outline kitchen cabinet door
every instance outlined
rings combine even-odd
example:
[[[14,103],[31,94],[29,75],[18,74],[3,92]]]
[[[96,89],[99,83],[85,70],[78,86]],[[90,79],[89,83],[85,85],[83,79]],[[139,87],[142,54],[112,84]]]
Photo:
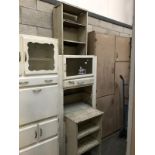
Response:
[[[51,137],[54,136],[56,136],[58,132],[58,119],[53,119],[49,120],[39,123],[39,139],[40,141]]]
[[[115,36],[102,34],[103,33],[96,33],[95,31],[90,33],[89,32],[88,53],[91,54],[95,54],[97,57],[97,95],[96,93],[97,98],[100,97],[107,95],[110,95],[114,93],[114,62],[115,44]]]
[[[115,53],[116,57],[116,61],[129,61],[130,57],[130,52],[131,48],[130,45],[131,47],[130,42],[130,38],[124,37],[116,36],[116,55]]]
[[[18,154],[23,155],[59,155],[58,144],[58,138],[56,137],[51,139],[50,139],[46,141],[44,141],[42,142],[27,148],[19,151],[21,152]]]
[[[104,112],[103,118],[102,121],[102,137],[103,137],[107,136],[115,131],[114,125],[115,123],[114,124],[115,114],[115,110],[114,99],[114,95],[109,95],[111,96],[107,96],[100,98],[97,99],[97,109],[98,109],[103,112]]]
[[[115,65],[115,100],[114,98],[115,102],[116,115],[115,117],[116,121],[114,122],[116,122],[115,126],[116,130],[120,129],[122,127],[123,123],[123,88],[122,81],[120,77],[121,74],[124,77],[126,85],[127,84],[129,84],[129,74],[130,66],[129,62],[116,62]],[[125,96],[128,98],[129,87],[127,86],[125,86]]]
[[[53,85],[55,86],[45,86],[41,87],[29,88],[20,89],[19,96],[19,119],[20,125],[23,125],[28,123],[35,122],[35,121],[55,116],[58,114],[58,85]]]
[[[21,148],[26,147],[33,144],[37,142],[38,138],[38,129],[36,123],[35,125],[31,125],[24,127],[20,128],[19,133],[19,147]]]

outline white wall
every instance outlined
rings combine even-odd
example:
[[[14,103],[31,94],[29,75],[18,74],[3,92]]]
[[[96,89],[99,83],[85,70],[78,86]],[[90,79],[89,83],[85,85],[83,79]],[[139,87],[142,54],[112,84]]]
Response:
[[[80,7],[83,8],[87,9],[88,11],[93,12],[97,14],[102,15],[115,20],[131,25],[132,25],[133,21],[132,17],[133,15],[133,0],[60,0]]]

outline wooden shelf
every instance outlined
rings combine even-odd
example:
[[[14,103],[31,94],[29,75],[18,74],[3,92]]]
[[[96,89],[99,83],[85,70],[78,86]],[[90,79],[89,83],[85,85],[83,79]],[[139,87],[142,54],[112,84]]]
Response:
[[[80,155],[90,150],[96,146],[100,144],[99,143],[98,140],[94,139],[96,138],[90,137],[86,139],[84,139],[82,140],[80,145],[78,149],[78,155]]]
[[[30,61],[51,61],[53,59],[47,58],[29,58]]]
[[[87,43],[83,42],[71,40],[68,40],[64,39],[64,44],[68,44],[69,45],[74,44],[78,44],[85,45]]]
[[[83,28],[87,26],[84,25],[70,20],[63,19],[65,20],[62,22],[64,22],[64,26],[72,27],[77,28],[83,27]]]
[[[78,134],[78,139],[80,139],[95,132],[99,130],[100,128],[100,127],[96,125],[97,126],[93,126],[92,124],[89,125],[85,124],[87,125],[82,127],[84,128],[81,128]]]

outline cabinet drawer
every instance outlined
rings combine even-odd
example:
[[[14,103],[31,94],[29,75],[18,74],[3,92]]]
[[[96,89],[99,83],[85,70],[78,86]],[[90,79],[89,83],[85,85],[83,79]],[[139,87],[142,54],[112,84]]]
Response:
[[[21,125],[36,121],[42,119],[48,118],[49,117],[56,116],[58,112],[57,108],[58,102],[58,87],[57,85],[55,86],[46,86],[42,87],[30,88],[20,89],[19,94],[19,124]]]
[[[92,84],[94,81],[94,79],[92,78],[84,78],[80,79],[77,79],[64,81],[64,88],[68,88],[77,87],[81,86],[86,85]]]
[[[37,136],[38,138],[37,131],[38,133],[37,129],[37,125],[29,125],[31,126],[21,128],[19,131],[19,147],[22,148],[28,146],[37,142]]]
[[[46,121],[45,121],[41,123],[39,123],[39,133],[40,137],[39,140],[43,140],[53,136],[56,136],[58,132],[58,119],[54,119]]]
[[[56,137],[51,139],[50,139],[46,141],[42,142],[28,148],[21,150],[20,149],[20,153],[18,154],[23,155],[59,155],[58,146],[58,138]]]
[[[32,86],[39,85],[41,85],[54,84],[58,83],[58,75],[54,75],[56,76],[49,76],[35,77],[23,77],[19,79],[19,86],[22,87]]]

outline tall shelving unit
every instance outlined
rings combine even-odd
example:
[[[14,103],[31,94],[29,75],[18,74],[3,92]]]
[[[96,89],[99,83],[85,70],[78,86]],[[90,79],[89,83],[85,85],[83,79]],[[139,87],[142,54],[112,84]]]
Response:
[[[59,54],[70,55],[86,55],[87,53],[87,29],[88,13],[87,11],[73,6],[68,5],[68,4],[61,3],[53,9],[53,23],[54,33],[54,37],[59,39]]]
[[[61,3],[55,7],[53,11],[53,37],[58,38],[59,42],[59,75],[61,78],[60,84],[63,91],[63,106],[61,110],[60,123],[60,144],[61,148],[60,149],[60,154],[64,155],[84,155],[84,153],[88,153],[92,155],[95,153],[96,155],[100,155],[101,128],[102,117],[103,113],[97,110],[96,107],[96,56],[92,55],[87,55],[87,35],[88,15],[87,11],[77,7],[65,3]]]

